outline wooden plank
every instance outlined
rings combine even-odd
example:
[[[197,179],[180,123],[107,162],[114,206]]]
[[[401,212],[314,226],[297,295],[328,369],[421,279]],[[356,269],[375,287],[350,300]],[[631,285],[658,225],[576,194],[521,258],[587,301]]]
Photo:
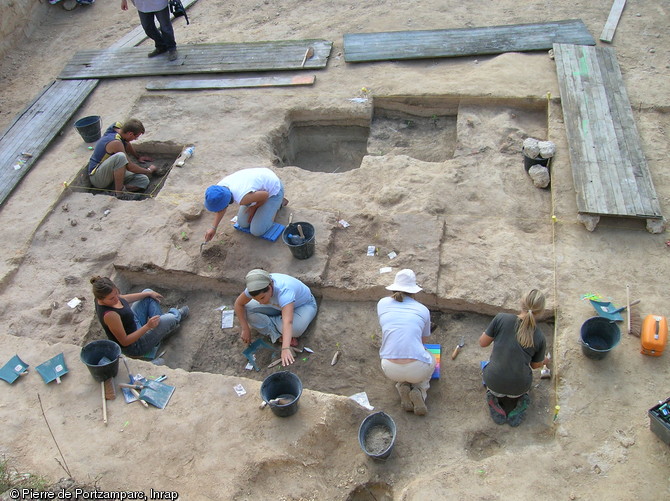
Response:
[[[556,63],[564,120],[568,142],[578,209],[580,213],[589,212],[588,200],[597,200],[592,183],[587,177],[587,169],[585,165],[587,161],[587,146],[582,133],[584,119],[582,115],[577,96],[581,95],[581,83],[578,88],[580,68],[572,64],[579,59],[571,52],[575,50],[577,46],[565,44],[557,44],[554,48],[554,54]]]
[[[595,45],[595,41],[580,19],[541,23],[455,29],[349,34],[344,34],[344,54],[346,62],[356,62],[470,56],[475,55],[544,50],[550,50],[554,43],[589,45]]]
[[[0,136],[0,208],[3,204],[20,181],[30,170],[37,161],[42,153],[97,85],[98,80],[85,79],[83,80],[55,81],[50,84],[20,113],[16,117]],[[147,38],[142,26],[138,26],[111,46],[119,48],[137,45]],[[198,0],[185,0],[182,3],[186,9]],[[30,156],[22,155],[27,152]]]
[[[146,90],[183,90],[245,88],[256,87],[285,86],[308,85],[313,85],[316,77],[313,75],[297,75],[295,76],[275,76],[213,79],[189,80],[151,81],[146,85]]]
[[[42,92],[13,122],[0,138],[0,205],[3,205],[9,195],[28,172],[44,150],[58,134],[64,125],[68,121],[97,84],[98,80],[80,80],[78,81],[55,81]],[[14,167],[19,164],[18,159],[25,160],[18,169]],[[25,152],[32,156],[21,156]]]
[[[563,44],[555,44],[554,49],[561,99],[579,212],[583,214],[630,217],[653,219],[662,217],[658,200],[642,149],[620,70],[613,49],[605,47],[592,47]]]
[[[186,45],[179,48],[177,61],[168,61],[166,57],[146,58],[146,49],[134,48],[78,51],[58,77],[64,79],[112,78],[119,77],[233,72],[314,69],[325,67],[332,47],[332,42],[324,40],[285,40],[278,41],[235,43],[201,44]],[[305,53],[311,46],[314,50],[314,55],[302,64]]]
[[[612,6],[607,20],[602,32],[600,36],[600,40],[604,42],[611,42],[612,40],[621,15],[626,3],[626,0],[615,0]]]
[[[621,165],[625,170],[625,176],[622,181],[634,188],[639,197],[636,208],[640,216],[661,214],[660,204],[655,189],[641,143],[626,90],[622,83],[623,78],[613,49],[604,47],[596,52],[600,66],[608,68],[607,74],[609,78],[605,83],[611,108],[616,119],[618,141],[626,164]]]
[[[116,48],[133,47],[138,45],[148,38],[141,25],[139,25],[122,37],[110,46],[110,48]],[[182,4],[186,10],[192,5],[195,4],[198,0],[183,0]],[[173,23],[174,21],[174,17],[171,13],[170,16]]]

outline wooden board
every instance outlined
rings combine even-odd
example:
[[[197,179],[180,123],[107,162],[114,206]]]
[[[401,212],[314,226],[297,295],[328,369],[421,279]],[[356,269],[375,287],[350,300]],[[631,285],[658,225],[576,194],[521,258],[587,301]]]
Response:
[[[97,84],[98,80],[78,80],[74,81],[54,81],[19,115],[0,137],[0,205],[2,205],[18,183],[25,176],[44,150],[57,135]]]
[[[315,80],[315,75],[298,75],[294,76],[268,76],[213,79],[189,80],[151,81],[146,85],[146,90],[180,90],[213,89],[243,88],[254,87],[284,86],[307,85],[313,85]]]
[[[475,55],[544,50],[550,50],[554,43],[563,43],[589,45],[595,45],[595,41],[581,20],[577,19],[544,23],[440,30],[389,32],[344,35],[344,57],[346,62],[356,62],[470,56]]]
[[[333,43],[325,40],[286,40],[281,41],[205,44],[186,45],[178,47],[178,58],[174,61],[168,61],[166,57],[160,56],[148,59],[146,48],[130,48],[99,50],[88,50],[77,52],[58,77],[66,79],[106,78],[139,76],[214,73],[253,71],[301,70],[306,50],[311,46],[314,50],[314,55],[305,61],[304,69],[325,68]]]
[[[564,44],[554,44],[554,50],[563,112],[579,213],[597,216],[619,216],[651,219],[662,218],[660,207],[641,144],[619,66],[613,49],[606,47],[592,47]]]
[[[84,79],[86,80],[55,81],[50,84],[20,113],[0,136],[0,207],[4,206],[5,201],[20,181],[36,163],[42,153],[73,115],[90,93],[94,90],[98,83],[97,79]],[[138,26],[111,46],[117,48],[137,45],[147,38],[142,26]],[[186,9],[198,0],[185,0],[182,3]]]
[[[626,0],[615,0],[613,4],[608,18],[606,23],[600,36],[600,40],[606,42],[611,42],[614,36],[615,31],[626,3]]]

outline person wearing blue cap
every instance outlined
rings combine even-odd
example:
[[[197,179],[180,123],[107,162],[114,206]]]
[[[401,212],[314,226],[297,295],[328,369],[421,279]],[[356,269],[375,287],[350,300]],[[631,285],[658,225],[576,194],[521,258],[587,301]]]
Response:
[[[273,226],[275,216],[281,207],[285,206],[288,202],[284,197],[284,187],[278,176],[267,167],[243,169],[223,178],[218,184],[207,187],[204,204],[207,210],[215,213],[213,225],[206,231],[204,240],[208,242],[213,238],[228,206],[234,202],[240,205],[237,215],[237,224],[242,228],[248,228],[251,234],[255,236],[262,236]]]

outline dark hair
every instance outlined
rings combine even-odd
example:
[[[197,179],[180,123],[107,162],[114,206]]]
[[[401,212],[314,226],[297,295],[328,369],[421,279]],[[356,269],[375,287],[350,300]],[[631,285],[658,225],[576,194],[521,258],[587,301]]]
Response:
[[[90,282],[92,285],[92,290],[93,294],[96,299],[103,299],[106,297],[116,289],[117,289],[116,285],[108,277],[95,276],[90,278]]]
[[[407,293],[400,291],[393,291],[391,295],[391,297],[395,300],[399,302],[403,302],[405,296],[412,297],[412,294]]]
[[[121,132],[124,133],[128,132],[132,132],[137,135],[145,133],[145,129],[141,121],[137,119],[132,118],[125,122],[121,128]]]
[[[253,297],[254,297],[266,292],[270,289],[270,284],[264,288],[259,290],[251,291],[248,293]]]

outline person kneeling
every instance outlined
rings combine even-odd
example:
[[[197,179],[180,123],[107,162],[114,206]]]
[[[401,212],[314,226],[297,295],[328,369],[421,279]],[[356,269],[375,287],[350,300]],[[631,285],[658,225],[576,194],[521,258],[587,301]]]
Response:
[[[377,309],[379,321],[382,331],[382,344],[380,349],[381,367],[386,377],[396,382],[396,387],[401,399],[401,405],[403,410],[424,416],[427,412],[425,401],[430,384],[430,380],[436,366],[436,359],[424,346],[431,334],[430,323],[430,313],[427,307],[415,300],[413,295],[423,289],[416,284],[416,274],[408,268],[397,273],[393,284],[385,288],[393,292],[392,296],[383,298],[378,302]]]
[[[251,327],[270,338],[273,343],[281,338],[282,345],[281,352],[282,365],[286,366],[295,362],[292,348],[298,345],[297,340],[305,331],[318,312],[316,301],[309,288],[299,280],[288,275],[268,272],[261,269],[254,269],[246,274],[246,289],[239,295],[234,304],[234,309],[241,325],[241,340],[248,345],[251,340]]]
[[[514,427],[519,426],[524,418],[530,402],[529,392],[533,378],[532,370],[549,363],[549,359],[545,357],[546,342],[543,334],[537,325],[536,318],[545,308],[545,295],[534,288],[524,296],[521,303],[521,312],[516,315],[508,313],[498,313],[478,340],[481,347],[486,347],[493,343],[493,349],[489,361],[483,369],[483,379],[487,388],[486,397],[492,419],[497,424],[507,423]],[[509,402],[514,406],[508,413],[501,403]]]

